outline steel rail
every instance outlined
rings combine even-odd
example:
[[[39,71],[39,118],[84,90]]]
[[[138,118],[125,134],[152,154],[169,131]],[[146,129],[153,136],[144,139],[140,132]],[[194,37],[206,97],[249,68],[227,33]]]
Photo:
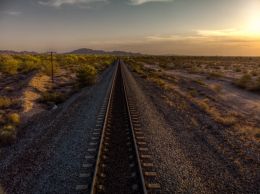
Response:
[[[134,143],[134,144],[136,155],[138,166],[139,171],[140,175],[144,194],[147,194],[147,189],[146,189],[144,177],[141,165],[140,157],[139,155],[138,148],[136,140],[136,136],[135,135],[130,112],[129,105],[127,97],[126,83],[125,76],[122,75],[124,75],[122,65],[121,63],[121,67],[120,71],[121,70],[123,85],[124,93],[127,109],[131,131],[132,131],[132,136]]]
[[[119,61],[117,61],[115,71],[113,75],[112,82],[109,94],[109,97],[106,110],[104,122],[102,129],[102,133],[100,143],[99,141],[99,146],[97,158],[94,172],[91,187],[91,194],[95,194],[96,190],[95,185],[96,185],[98,173],[100,161],[101,161],[102,147],[103,147],[104,135],[107,122],[109,114],[109,108],[111,104],[111,99],[113,91],[115,85],[115,81],[118,69],[119,63]]]

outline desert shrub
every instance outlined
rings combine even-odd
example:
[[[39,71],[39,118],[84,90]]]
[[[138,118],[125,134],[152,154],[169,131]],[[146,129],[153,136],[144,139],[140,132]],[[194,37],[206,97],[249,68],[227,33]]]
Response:
[[[213,86],[213,90],[218,93],[221,92],[222,88],[223,87],[219,84],[214,84]]]
[[[12,106],[18,105],[19,104],[19,100],[6,97],[2,96],[0,96],[0,108],[8,108]]]
[[[1,55],[0,58],[0,72],[11,74],[16,74],[19,67],[19,62],[10,55]]]
[[[237,120],[235,116],[236,115],[231,114],[231,113],[223,115],[213,106],[210,106],[209,101],[209,99],[204,99],[200,100],[196,99],[197,100],[194,100],[197,105],[204,111],[210,115],[215,121],[224,125],[230,126],[231,125],[235,124]]]
[[[235,68],[235,72],[241,72],[242,71],[241,68],[237,67]]]
[[[16,130],[15,126],[8,124],[10,125],[7,125],[3,126],[0,130],[0,144],[8,144],[14,142],[16,138]]]
[[[80,61],[81,62],[85,62],[86,60],[85,58],[81,57],[80,58],[76,55],[68,54],[70,55],[60,55],[56,57],[58,57],[57,61],[61,64],[59,65],[63,65],[67,66],[70,65],[74,65]]]
[[[251,75],[255,77],[256,75],[257,77],[258,73],[257,71],[253,71],[252,70]]]
[[[9,122],[14,124],[17,125],[20,123],[20,118],[19,114],[15,113],[10,113],[12,114],[8,115],[8,118]]]
[[[26,61],[22,63],[21,64],[19,68],[20,71],[24,73],[28,73],[29,72],[40,68],[39,62],[31,61]]]
[[[197,97],[198,95],[198,91],[197,90],[193,88],[189,88],[189,94],[193,97]]]
[[[42,61],[42,65],[41,67],[43,72],[46,74],[50,76],[52,73],[52,66],[50,60],[44,60]],[[55,61],[53,61],[53,69],[54,73],[57,73],[58,71],[58,63]]]
[[[245,89],[249,87],[250,85],[251,82],[252,84],[252,77],[248,74],[243,75],[242,77],[235,81],[235,84],[240,87]]]
[[[133,62],[129,64],[131,64],[131,67],[132,71],[140,75],[144,74],[143,68],[144,69],[143,65],[137,62]]]
[[[43,103],[50,105],[62,103],[66,98],[66,96],[64,94],[56,92],[44,92],[39,100],[42,104]]]
[[[256,91],[260,91],[260,75],[255,81],[255,83],[254,83],[252,88],[251,89],[251,90]]]
[[[205,86],[206,84],[202,81],[204,80],[199,79],[195,79],[197,80],[194,80],[194,82],[200,85]]]
[[[260,128],[256,126],[249,124],[245,124],[247,125],[238,123],[235,125],[235,129],[242,135],[247,135],[248,137],[252,137],[251,138],[259,141],[260,137]]]
[[[211,72],[207,75],[209,75],[209,77],[216,78],[223,77],[223,74],[220,72]]]
[[[85,65],[80,66],[80,67],[77,71],[76,73],[77,79],[80,85],[82,86],[86,86],[94,84],[96,81],[97,75],[97,71],[95,67],[88,65],[85,64]]]
[[[192,66],[193,67],[189,68],[188,73],[192,73],[197,74],[195,73],[200,73],[200,71],[198,67]]]
[[[112,58],[108,59],[107,59],[102,62],[102,66],[101,70],[103,70],[111,65],[114,59]]]
[[[256,84],[259,89],[260,89],[260,75],[256,80]]]

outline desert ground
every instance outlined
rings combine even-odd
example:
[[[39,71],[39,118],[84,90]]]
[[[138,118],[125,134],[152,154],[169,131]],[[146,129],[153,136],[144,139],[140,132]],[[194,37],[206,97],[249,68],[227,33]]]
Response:
[[[140,126],[145,136],[157,176],[156,179],[160,185],[161,193],[169,194],[176,193],[259,193],[259,176],[260,100],[260,58],[252,57],[200,57],[178,56],[124,56],[118,62],[123,68],[125,72],[126,91],[134,101],[134,105],[139,115]],[[17,66],[16,70],[0,67],[0,110],[0,192],[7,193],[78,193],[74,188],[79,182],[79,175],[86,151],[91,140],[91,134],[98,121],[97,116],[111,84],[116,65],[115,57],[108,56],[68,55],[62,55],[55,58],[55,70],[53,82],[50,71],[50,63],[45,61],[47,56],[32,56],[29,71],[23,71],[22,63],[28,59],[21,60],[21,56],[0,56],[1,60]],[[32,64],[37,62],[36,67]]]

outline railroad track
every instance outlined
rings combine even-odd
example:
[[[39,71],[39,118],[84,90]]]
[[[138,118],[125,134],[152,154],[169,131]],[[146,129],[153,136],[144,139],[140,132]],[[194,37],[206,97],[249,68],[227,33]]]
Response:
[[[126,81],[124,78],[125,70],[122,66],[121,62],[117,61],[115,69],[116,69],[112,79],[111,86],[97,119],[97,124],[94,130],[86,157],[86,162],[82,165],[83,169],[80,178],[81,184],[77,185],[76,189],[79,193],[102,194],[135,194],[158,193],[160,192],[160,186],[156,181],[156,173],[152,162],[151,161],[151,156],[148,152],[147,144],[143,133],[140,127],[139,116],[130,98],[127,94],[126,85]]]

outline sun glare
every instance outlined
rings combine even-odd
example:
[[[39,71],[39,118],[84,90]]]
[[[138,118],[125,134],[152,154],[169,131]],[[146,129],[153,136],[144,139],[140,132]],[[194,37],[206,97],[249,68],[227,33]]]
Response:
[[[258,35],[260,35],[260,13],[259,16],[256,17],[252,19],[252,20],[249,24],[248,31],[253,34]]]
[[[253,6],[255,7],[251,7],[249,15],[248,22],[246,29],[247,33],[251,35],[258,36],[260,36],[260,3],[257,3],[257,4]]]

